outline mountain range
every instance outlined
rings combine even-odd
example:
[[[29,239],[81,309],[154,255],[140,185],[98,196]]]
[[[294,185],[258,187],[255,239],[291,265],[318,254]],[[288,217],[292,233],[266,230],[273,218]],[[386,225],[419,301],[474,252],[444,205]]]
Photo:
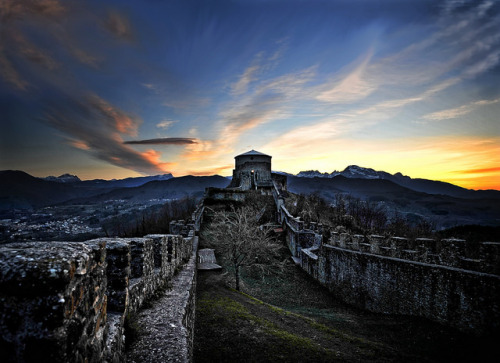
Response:
[[[441,226],[450,226],[462,224],[477,224],[500,225],[500,191],[492,190],[470,190],[448,183],[423,179],[413,179],[400,173],[392,174],[352,165],[340,172],[322,173],[315,171],[303,171],[295,175],[282,172],[277,172],[288,176],[288,188],[290,192],[307,194],[315,192],[333,202],[337,194],[346,194],[382,205],[389,211],[397,211],[413,218],[434,218]],[[194,176],[174,177],[170,174],[114,180],[80,180],[77,176],[66,174],[56,177],[38,178],[21,171],[0,171],[0,212],[15,209],[32,209],[62,203],[94,203],[100,201],[123,199],[134,203],[154,199],[172,199],[187,196],[201,197],[206,187],[226,187],[229,183],[227,177],[217,176]]]
[[[302,178],[333,178],[340,176],[351,179],[389,180],[394,183],[412,190],[432,194],[440,194],[452,196],[460,198],[471,198],[488,197],[498,191],[487,191],[479,190],[479,191],[467,189],[445,182],[417,178],[413,179],[400,173],[391,174],[383,171],[376,171],[370,168],[365,168],[354,165],[350,165],[342,171],[334,171],[331,173],[322,173],[316,170],[302,171],[294,176]]]

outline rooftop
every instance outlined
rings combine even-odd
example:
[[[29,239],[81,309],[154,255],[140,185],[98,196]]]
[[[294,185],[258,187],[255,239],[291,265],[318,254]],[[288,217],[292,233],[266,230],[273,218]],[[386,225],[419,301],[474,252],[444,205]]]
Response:
[[[245,156],[257,155],[271,157],[271,156],[257,151],[252,149],[253,150],[251,150],[247,152],[236,156],[236,157]]]

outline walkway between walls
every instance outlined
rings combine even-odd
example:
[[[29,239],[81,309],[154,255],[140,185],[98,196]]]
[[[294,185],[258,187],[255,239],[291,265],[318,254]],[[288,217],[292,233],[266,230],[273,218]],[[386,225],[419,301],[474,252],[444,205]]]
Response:
[[[160,298],[152,302],[152,306],[140,310],[133,324],[133,328],[137,330],[139,336],[133,344],[127,354],[127,362],[192,362],[194,327],[195,302],[197,263],[198,237],[193,237],[193,250],[189,260],[172,280],[172,286],[165,291]]]

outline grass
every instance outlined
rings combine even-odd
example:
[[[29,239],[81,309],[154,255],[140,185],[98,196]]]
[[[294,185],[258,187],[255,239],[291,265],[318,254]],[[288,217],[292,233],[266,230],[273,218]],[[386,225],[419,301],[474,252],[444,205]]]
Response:
[[[295,361],[300,357],[317,361],[329,361],[338,356],[336,352],[323,347],[312,339],[290,330],[282,322],[282,316],[288,316],[286,312],[243,294],[228,289],[230,296],[215,294],[206,295],[197,301],[197,318],[203,321],[198,321],[197,325],[216,330],[219,334],[204,337],[206,345],[211,348],[195,351],[195,361],[229,361],[233,360],[244,361]],[[252,305],[258,307],[258,309],[251,309]],[[197,331],[199,339],[199,328]]]
[[[374,314],[350,307],[336,300],[334,296],[291,263],[282,273],[267,275],[263,277],[246,270],[242,275],[242,292],[234,290],[231,283],[231,275],[217,272],[203,272],[198,275],[195,327],[194,362],[302,362],[361,361],[376,362],[399,361],[411,362],[430,361],[486,361],[489,353],[499,354],[493,340],[469,336],[435,323],[415,318]]]

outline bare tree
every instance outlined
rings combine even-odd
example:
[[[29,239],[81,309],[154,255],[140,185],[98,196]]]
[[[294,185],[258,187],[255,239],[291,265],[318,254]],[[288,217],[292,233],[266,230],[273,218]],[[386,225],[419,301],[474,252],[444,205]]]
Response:
[[[279,243],[269,236],[269,230],[259,225],[256,217],[258,211],[248,207],[241,207],[230,212],[224,211],[215,213],[213,220],[205,234],[205,237],[208,241],[229,263],[234,270],[235,286],[236,290],[240,290],[240,276],[241,268],[247,266],[255,266],[265,269],[277,261],[279,254],[279,250],[283,247]]]

